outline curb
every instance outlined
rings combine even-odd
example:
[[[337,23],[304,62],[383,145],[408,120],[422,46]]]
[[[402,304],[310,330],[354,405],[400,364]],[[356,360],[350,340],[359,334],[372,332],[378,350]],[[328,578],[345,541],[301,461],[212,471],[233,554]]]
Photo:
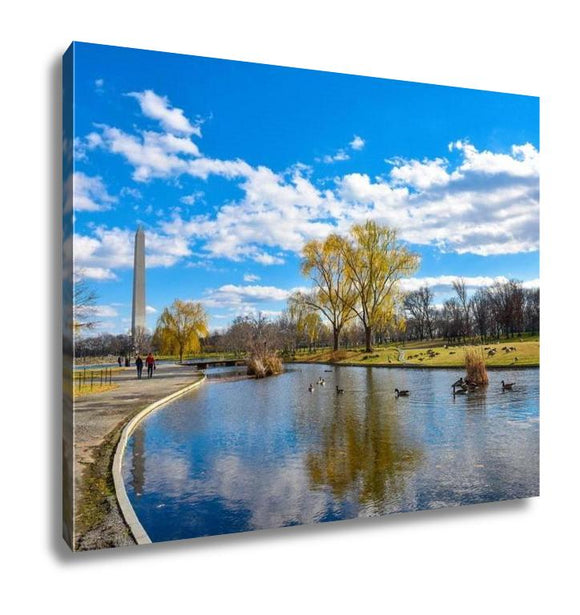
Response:
[[[115,451],[112,468],[113,479],[116,497],[123,517],[129,528],[135,540],[138,545],[147,544],[151,544],[152,542],[139,520],[131,504],[126,491],[122,475],[122,464],[124,452],[129,438],[140,422],[149,414],[163,405],[179,397],[200,386],[206,379],[205,373],[201,379],[166,397],[149,405],[132,418],[126,426],[124,427]]]

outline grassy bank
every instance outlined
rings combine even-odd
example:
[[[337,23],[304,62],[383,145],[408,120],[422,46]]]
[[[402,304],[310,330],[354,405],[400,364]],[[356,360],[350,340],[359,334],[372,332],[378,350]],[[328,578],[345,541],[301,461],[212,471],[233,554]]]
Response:
[[[395,344],[377,348],[370,353],[366,352],[362,349],[351,349],[334,352],[328,349],[296,355],[295,362],[303,362],[363,365],[431,367],[463,367],[465,363],[465,345],[447,345],[441,340],[433,340],[399,345]],[[513,340],[501,341],[497,344],[483,344],[487,367],[523,367],[539,366],[539,338],[527,338],[523,342]],[[516,348],[508,351],[503,348]]]

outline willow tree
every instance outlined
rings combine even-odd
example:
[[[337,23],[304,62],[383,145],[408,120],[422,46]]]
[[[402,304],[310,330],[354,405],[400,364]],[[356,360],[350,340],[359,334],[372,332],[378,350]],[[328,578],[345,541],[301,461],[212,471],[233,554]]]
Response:
[[[374,329],[380,325],[384,325],[385,316],[394,312],[394,307],[399,296],[398,285],[400,279],[413,274],[419,266],[419,256],[409,250],[398,242],[395,230],[368,220],[365,224],[352,226],[348,240],[341,243],[341,248],[345,265],[346,278],[354,291],[355,299],[343,297],[359,319],[364,329],[366,352],[372,351],[372,337]]]
[[[200,350],[200,339],[208,335],[208,316],[200,302],[184,301],[176,299],[171,306],[164,309],[158,320],[154,336],[154,340],[163,354],[178,354],[181,363],[185,353],[196,352]]]
[[[338,350],[340,333],[345,324],[354,316],[352,305],[355,300],[354,288],[351,280],[346,271],[345,252],[343,248],[344,239],[336,234],[331,234],[324,240],[312,240],[306,243],[302,251],[301,269],[303,274],[311,279],[313,286],[312,292],[302,295],[301,299],[310,307],[318,311],[329,321],[333,334],[333,350]]]

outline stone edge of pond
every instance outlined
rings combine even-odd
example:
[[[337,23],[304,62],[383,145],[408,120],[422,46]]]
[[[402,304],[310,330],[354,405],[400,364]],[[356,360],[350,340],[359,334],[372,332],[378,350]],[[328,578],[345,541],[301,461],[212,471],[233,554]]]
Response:
[[[424,365],[404,363],[394,364],[377,363],[349,362],[310,361],[292,361],[284,363],[288,365],[327,365],[335,367],[370,367],[396,369],[394,368],[404,369],[408,368],[413,369],[428,369],[451,370],[464,369],[464,365]],[[533,364],[507,365],[503,366],[499,365],[490,365],[486,366],[487,369],[493,371],[511,369],[540,369],[540,364]]]
[[[124,454],[129,438],[141,421],[148,415],[160,407],[200,386],[207,378],[204,373],[197,381],[164,398],[149,405],[132,418],[124,427],[116,447],[112,468],[113,479],[116,498],[123,517],[133,537],[138,545],[151,544],[151,540],[139,520],[127,494],[122,474],[122,464]]]

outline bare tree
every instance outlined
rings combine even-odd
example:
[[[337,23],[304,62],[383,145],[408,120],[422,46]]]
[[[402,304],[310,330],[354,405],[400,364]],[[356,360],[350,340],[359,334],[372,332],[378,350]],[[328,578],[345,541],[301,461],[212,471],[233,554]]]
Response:
[[[73,330],[77,333],[88,330],[94,329],[98,323],[96,319],[96,304],[97,296],[93,289],[87,283],[86,278],[82,277],[82,274],[78,274],[78,276],[74,283],[73,302]]]

